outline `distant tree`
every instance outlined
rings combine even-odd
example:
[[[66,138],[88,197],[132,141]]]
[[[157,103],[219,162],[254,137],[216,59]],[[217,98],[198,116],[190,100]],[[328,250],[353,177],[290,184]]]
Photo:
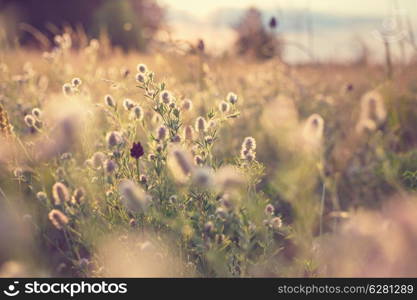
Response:
[[[275,30],[277,26],[277,20],[274,18],[269,21],[269,29],[264,26],[261,12],[253,7],[248,9],[240,21],[234,28],[238,36],[235,45],[238,55],[249,55],[261,59],[267,59],[276,56],[281,56],[282,46]]]
[[[62,30],[63,26],[71,26],[73,27],[82,26],[89,37],[97,38],[103,31],[107,31],[108,36],[112,44],[120,46],[126,49],[133,48],[144,50],[162,24],[164,19],[164,10],[153,0],[50,0],[0,0],[0,13],[11,7],[19,14],[16,17],[16,23],[25,23],[32,26],[41,32],[51,40],[56,33],[55,30]],[[33,42],[33,37],[30,33],[21,31],[18,36],[21,43],[26,44]]]

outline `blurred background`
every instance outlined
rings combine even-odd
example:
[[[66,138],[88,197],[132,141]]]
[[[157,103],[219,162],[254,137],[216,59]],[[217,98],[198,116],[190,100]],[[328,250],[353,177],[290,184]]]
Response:
[[[69,28],[87,38],[98,38],[105,39],[126,51],[132,50],[147,51],[153,47],[166,47],[184,40],[197,44],[201,39],[206,52],[218,55],[234,54],[254,56],[260,60],[278,56],[288,63],[334,62],[345,62],[362,64],[369,62],[379,62],[384,59],[386,50],[383,43],[391,44],[390,50],[394,60],[406,63],[414,59],[413,54],[416,47],[414,36],[417,14],[417,3],[412,0],[353,0],[349,1],[337,0],[294,0],[290,1],[278,0],[253,1],[249,0],[200,1],[184,0],[123,0],[119,1],[105,0],[73,0],[69,1],[51,0],[38,1],[34,0],[0,0],[1,42],[3,46],[24,45],[31,47],[50,47],[53,36]],[[82,47],[83,40],[74,42]]]

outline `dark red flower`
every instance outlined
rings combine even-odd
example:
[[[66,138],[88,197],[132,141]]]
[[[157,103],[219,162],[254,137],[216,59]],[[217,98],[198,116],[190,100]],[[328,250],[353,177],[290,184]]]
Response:
[[[140,142],[136,143],[133,143],[133,145],[131,149],[130,148],[130,153],[131,157],[136,158],[134,159],[139,159],[140,157],[144,155],[144,151],[143,147]]]

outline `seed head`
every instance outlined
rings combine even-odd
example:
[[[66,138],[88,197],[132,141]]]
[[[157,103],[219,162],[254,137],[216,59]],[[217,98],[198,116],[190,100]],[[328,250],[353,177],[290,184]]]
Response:
[[[85,190],[82,188],[76,188],[73,193],[71,198],[71,202],[74,204],[81,204],[84,200],[85,194]]]
[[[194,157],[194,161],[196,165],[202,165],[204,162],[202,158],[200,157],[202,156],[197,155]]]
[[[27,115],[24,117],[24,121],[27,126],[31,128],[35,126],[35,118],[31,115]]]
[[[54,226],[59,230],[61,230],[68,224],[69,220],[67,216],[59,210],[55,209],[53,209],[49,212],[48,217],[49,219]]]
[[[110,159],[107,159],[104,163],[105,171],[109,174],[111,174],[117,169],[117,165],[115,161]]]
[[[182,106],[181,106],[184,111],[191,111],[192,109],[193,104],[191,100],[190,99],[186,99],[182,102]]]
[[[277,230],[281,228],[282,226],[282,221],[280,217],[274,217],[271,221],[271,225],[273,229]]]
[[[119,192],[121,196],[121,200],[122,202],[128,210],[136,213],[141,212],[145,212],[150,204],[150,199],[143,190],[143,189],[136,184],[132,181],[127,179],[123,179],[119,185]]]
[[[196,120],[195,125],[195,130],[200,133],[203,133],[207,131],[207,126],[206,121],[203,117],[199,116]]]
[[[237,103],[238,99],[237,95],[231,92],[229,94],[228,92],[227,98],[226,98],[228,102],[229,102],[234,105],[235,104]]]
[[[213,233],[214,228],[214,224],[210,221],[208,222],[204,225],[204,233],[209,236]]]
[[[220,101],[219,108],[220,112],[225,113],[226,113],[230,110],[230,106],[229,103],[225,102],[227,101],[222,101],[221,103]]]
[[[137,73],[135,77],[136,81],[140,83],[145,83],[146,79],[146,75],[142,73]]]
[[[193,127],[189,125],[184,128],[184,139],[188,141],[192,141],[193,140],[194,132]]]
[[[38,108],[34,108],[32,111],[32,115],[38,119],[40,119],[42,114],[41,110]]]
[[[157,130],[157,139],[160,141],[162,141],[166,139],[167,137],[167,128],[164,126],[160,126]]]
[[[46,193],[42,191],[41,191],[37,193],[36,196],[37,200],[41,202],[46,202],[48,198]]]
[[[72,85],[68,83],[65,83],[62,88],[63,92],[65,96],[69,96],[72,95],[73,91]]]
[[[82,83],[81,79],[76,77],[77,78],[74,78],[71,80],[72,86],[76,88],[77,87],[81,85]]]
[[[160,99],[164,104],[169,105],[171,103],[172,99],[171,93],[170,92],[165,90],[166,91],[162,91],[160,95]]]
[[[91,160],[92,166],[96,169],[98,169],[102,167],[106,159],[106,155],[104,153],[100,152],[95,152],[92,157]]]
[[[123,138],[120,132],[114,131],[107,133],[106,138],[107,144],[109,148],[112,148],[119,145],[123,142]]]
[[[130,99],[126,98],[125,100],[124,98],[123,105],[123,106],[125,109],[126,110],[130,111],[135,105],[135,103]]]
[[[212,170],[206,167],[198,167],[193,173],[193,182],[199,186],[206,188],[210,187],[212,186],[214,181],[213,174]]]
[[[242,149],[249,150],[249,151],[252,150],[252,151],[256,150],[256,142],[254,138],[252,137],[246,137],[243,142],[242,145]]]
[[[265,209],[265,213],[267,216],[275,214],[274,213],[275,209],[273,205],[269,204],[267,205],[266,205]]]
[[[142,63],[137,65],[137,70],[138,72],[143,74],[146,73],[147,73],[148,69],[146,65]]]
[[[63,184],[64,183],[58,182],[54,184],[52,188],[52,195],[53,197],[54,205],[60,205],[68,201],[69,201],[69,193],[67,187]]]
[[[187,176],[191,174],[192,170],[192,165],[190,162],[188,155],[183,150],[179,149],[176,149],[172,151],[172,155],[175,161],[179,168],[182,172],[184,176]]]
[[[104,98],[105,104],[110,107],[115,108],[116,106],[116,104],[112,96],[110,95],[106,95]]]
[[[147,182],[147,176],[143,174],[141,174],[140,177],[140,179],[139,179],[142,184],[146,184]]]
[[[144,115],[144,113],[142,107],[138,105],[136,105],[133,109],[132,111],[134,118],[140,121],[143,119]]]
[[[171,195],[168,200],[169,202],[169,203],[173,204],[177,202],[177,196],[175,195]]]

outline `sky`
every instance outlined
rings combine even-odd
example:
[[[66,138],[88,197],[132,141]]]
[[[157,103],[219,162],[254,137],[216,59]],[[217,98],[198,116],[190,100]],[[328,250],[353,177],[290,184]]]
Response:
[[[279,7],[283,9],[304,9],[308,6],[313,11],[344,15],[363,15],[370,16],[387,14],[392,6],[397,2],[401,9],[405,9],[409,12],[417,12],[417,1],[413,0],[263,0],[259,1],[247,0],[158,0],[160,3],[176,9],[185,11],[196,16],[203,17],[209,14],[219,8],[245,8],[253,5],[262,8],[274,8]]]
[[[285,32],[285,38],[309,48],[316,56],[326,60],[353,59],[361,49],[361,42],[365,43],[373,52],[372,56],[377,60],[384,59],[380,39],[375,38],[375,32],[388,28],[386,32],[390,38],[392,33],[394,38],[401,36],[399,30],[390,31],[393,13],[406,17],[413,23],[417,33],[417,0],[260,0],[256,1],[252,0],[158,0],[158,2],[166,7],[168,11],[183,12],[198,20],[198,23],[190,21],[181,14],[173,14],[170,20],[173,36],[180,39],[195,41],[201,38],[205,40],[210,49],[220,52],[229,49],[235,39],[235,32],[230,28],[216,26],[210,21],[213,16],[218,16],[215,11],[225,9],[236,9],[243,10],[251,6],[255,6],[267,14],[268,10],[273,14],[278,10],[282,10],[284,14],[289,11],[303,11],[307,9],[316,16],[313,22],[315,43],[311,45],[307,32]],[[295,48],[288,48],[285,55],[289,61],[301,61],[311,59]],[[352,20],[342,26],[335,26],[334,17],[344,19]],[[364,18],[374,20],[371,24],[364,24],[359,21]],[[326,22],[329,17],[333,18],[330,23]],[[319,27],[320,22],[326,27]],[[284,22],[288,22],[284,17]]]

